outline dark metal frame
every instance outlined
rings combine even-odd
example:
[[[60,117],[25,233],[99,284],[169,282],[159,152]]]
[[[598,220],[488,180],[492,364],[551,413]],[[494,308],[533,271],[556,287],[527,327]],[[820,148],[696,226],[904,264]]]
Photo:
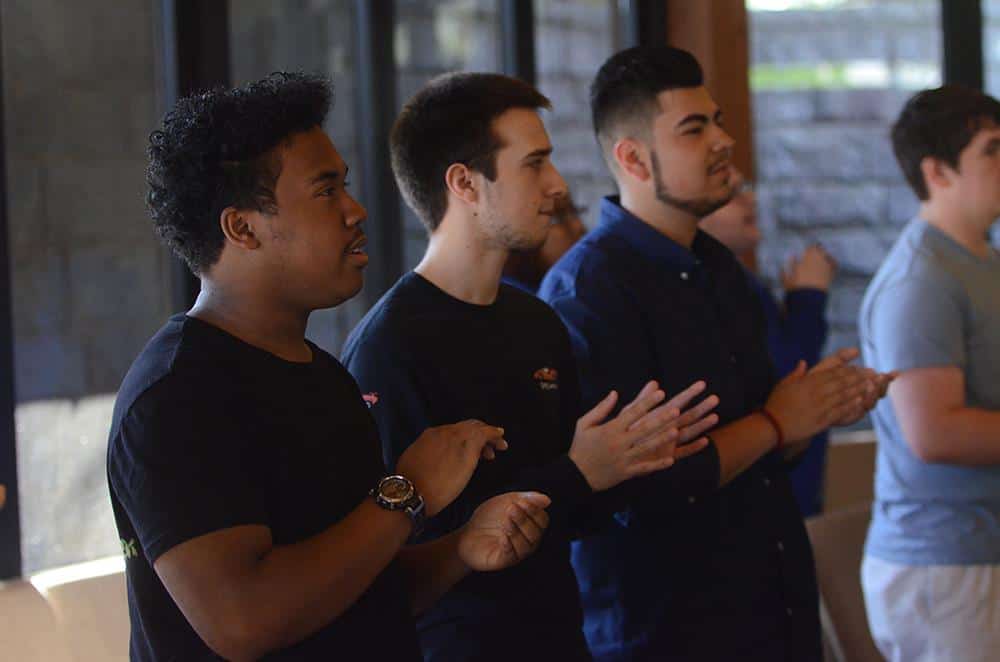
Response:
[[[7,503],[0,511],[0,580],[20,576],[22,567],[16,451],[15,424],[14,417],[16,400],[14,379],[13,315],[11,297],[11,262],[9,258],[6,186],[6,148],[3,121],[3,66],[0,58],[0,272],[3,276],[3,283],[0,287],[0,483],[7,487]]]
[[[503,74],[516,77],[535,86],[537,79],[537,72],[535,52],[535,34],[534,9],[532,0],[500,0],[501,50],[501,58]]]
[[[981,0],[941,0],[941,25],[942,35],[943,81],[949,84],[960,84],[980,90],[984,89],[985,67],[983,47],[983,17]]]
[[[229,0],[161,0],[162,54],[162,98],[166,109],[171,108],[179,98],[199,91],[230,84],[229,21]],[[192,306],[200,290],[200,282],[180,259],[175,258],[171,266],[172,306],[175,311],[186,311]]]
[[[628,14],[625,29],[626,43],[631,46],[646,46],[666,43],[667,9],[668,0],[627,0]]]
[[[354,17],[356,26],[355,59],[358,68],[356,102],[356,114],[365,129],[360,132],[360,159],[362,198],[368,211],[366,231],[369,236],[368,250],[373,259],[366,275],[363,295],[368,306],[373,305],[402,274],[404,262],[403,249],[403,220],[396,183],[391,168],[389,152],[389,135],[397,108],[397,88],[394,39],[383,36],[394,34],[396,9],[394,0],[355,0]]]

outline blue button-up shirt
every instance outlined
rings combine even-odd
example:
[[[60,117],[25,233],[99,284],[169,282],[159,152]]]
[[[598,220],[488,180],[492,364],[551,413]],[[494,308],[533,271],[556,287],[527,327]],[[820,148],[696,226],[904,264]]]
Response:
[[[585,634],[597,660],[817,660],[821,657],[816,583],[809,543],[789,485],[786,464],[775,454],[767,455],[720,489],[718,451],[712,446],[663,472],[623,484],[605,498],[615,515],[574,545],[573,558],[585,610]],[[768,351],[761,303],[732,252],[701,231],[689,251],[622,208],[615,197],[602,201],[600,225],[567,253],[548,273],[538,294],[555,308],[569,328],[586,407],[594,404],[613,388],[619,391],[623,403],[630,401],[647,381],[655,378],[670,395],[702,378],[721,400],[717,410],[723,426],[762,407],[776,382]]]

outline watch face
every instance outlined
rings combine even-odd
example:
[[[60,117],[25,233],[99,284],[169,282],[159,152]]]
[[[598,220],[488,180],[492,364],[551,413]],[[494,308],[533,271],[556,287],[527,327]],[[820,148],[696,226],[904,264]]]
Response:
[[[413,488],[411,483],[407,480],[400,477],[391,476],[384,479],[380,486],[379,491],[380,495],[386,500],[392,503],[402,503],[412,497],[413,493]]]

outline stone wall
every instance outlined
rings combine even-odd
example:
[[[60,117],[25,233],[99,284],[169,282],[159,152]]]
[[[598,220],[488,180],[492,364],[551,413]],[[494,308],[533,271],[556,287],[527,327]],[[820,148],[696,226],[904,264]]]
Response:
[[[904,182],[891,151],[888,132],[903,103],[917,89],[940,83],[940,33],[937,1],[926,0],[887,0],[849,3],[846,8],[779,12],[756,11],[750,14],[751,66],[755,85],[752,95],[756,157],[756,179],[761,223],[765,236],[760,255],[763,273],[774,283],[787,257],[813,242],[821,242],[839,263],[840,269],[832,290],[828,315],[832,327],[828,350],[857,344],[856,318],[865,287],[904,224],[916,210],[917,201]]]

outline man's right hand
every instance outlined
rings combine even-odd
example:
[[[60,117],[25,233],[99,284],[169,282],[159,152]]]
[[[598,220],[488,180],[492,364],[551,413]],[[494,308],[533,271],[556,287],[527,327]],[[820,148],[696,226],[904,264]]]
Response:
[[[436,514],[453,501],[467,485],[481,457],[492,459],[497,451],[507,450],[507,443],[503,438],[503,430],[476,420],[469,420],[454,424],[428,428],[417,439],[399,458],[396,469],[399,474],[412,481],[425,503],[425,511],[428,517]]]
[[[847,363],[859,355],[856,349],[843,350],[825,359],[809,371],[801,361],[795,370],[778,383],[768,399],[765,408],[778,420],[788,444],[805,441],[827,428],[864,413],[873,378],[871,372]]]
[[[617,417],[605,423],[617,400],[617,393],[613,391],[577,422],[576,431],[569,455],[594,491],[603,491],[631,478],[671,467],[677,458],[677,444],[681,435],[679,428],[700,428],[699,424],[719,400],[712,395],[708,407],[697,406],[699,420],[682,419],[680,412],[704,387],[703,383],[696,384],[671,400],[666,406],[658,406],[666,396],[656,383],[650,381],[633,401],[621,410]],[[684,456],[705,447],[706,441],[702,439],[686,445]]]

